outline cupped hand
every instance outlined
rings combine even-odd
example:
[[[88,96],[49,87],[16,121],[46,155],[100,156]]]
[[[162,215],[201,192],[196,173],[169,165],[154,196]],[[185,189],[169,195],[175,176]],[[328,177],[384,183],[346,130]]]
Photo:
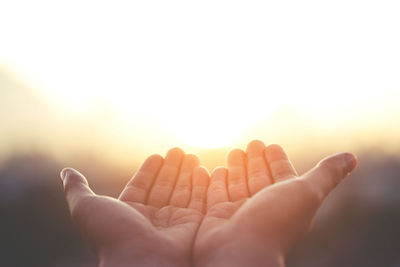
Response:
[[[333,188],[349,173],[356,167],[357,161],[352,154],[344,153],[331,156],[324,159],[314,168],[302,176],[298,176],[296,172],[283,149],[277,145],[271,145],[267,147],[260,141],[253,141],[248,146],[246,152],[238,149],[231,151],[227,159],[227,168],[218,168],[212,173],[207,195],[207,212],[199,229],[194,246],[194,261],[197,266],[284,266],[284,256],[298,239],[307,233],[310,228],[314,215],[324,199]]]
[[[197,157],[175,148],[170,150],[164,159],[158,155],[150,156],[143,164],[125,188],[118,199],[97,195],[90,189],[84,176],[75,170],[68,168],[63,170],[61,174],[67,200],[73,220],[99,256],[100,266],[190,266],[192,247],[196,233],[204,215],[209,176],[207,171],[199,165],[199,161]]]

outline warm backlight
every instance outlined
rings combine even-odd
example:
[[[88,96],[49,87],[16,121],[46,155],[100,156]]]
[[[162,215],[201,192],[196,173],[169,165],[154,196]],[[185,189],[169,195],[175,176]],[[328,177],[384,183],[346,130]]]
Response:
[[[351,128],[380,129],[369,125],[372,120],[383,121],[392,128],[399,127],[391,124],[398,114],[400,59],[400,35],[396,34],[400,23],[395,1],[389,6],[363,1],[305,1],[279,2],[257,1],[250,4],[232,1],[189,2],[185,1],[137,1],[117,2],[81,1],[73,0],[62,3],[46,0],[28,2],[10,1],[0,8],[0,63],[25,77],[59,111],[74,115],[72,122],[82,119],[90,134],[103,134],[100,144],[106,139],[119,140],[115,133],[127,135],[128,142],[150,144],[157,142],[167,145],[186,145],[204,147],[218,147],[230,145],[256,123],[258,131],[245,138],[271,135],[303,138],[306,134],[332,133],[336,131],[347,132]],[[269,118],[276,122],[275,126],[261,124]],[[127,140],[120,140],[120,144],[126,144]]]

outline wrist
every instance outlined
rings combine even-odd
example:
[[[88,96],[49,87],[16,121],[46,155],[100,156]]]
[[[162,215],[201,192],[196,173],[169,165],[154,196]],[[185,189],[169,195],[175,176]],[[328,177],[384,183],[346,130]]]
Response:
[[[174,267],[176,266],[181,267],[179,266],[186,267],[190,265],[179,264],[170,259],[154,256],[156,255],[149,255],[148,257],[136,258],[129,259],[127,258],[122,259],[118,258],[101,258],[99,262],[99,266],[102,267],[113,267],[117,266],[119,267],[123,267],[144,266],[142,267],[153,266]]]
[[[149,266],[182,267],[187,267],[191,265],[189,259],[184,259],[180,257],[174,257],[171,255],[164,255],[161,253],[145,251],[135,250],[123,251],[125,250],[118,250],[111,253],[99,253],[99,267],[113,267],[117,266],[120,267],[141,266],[145,267]]]
[[[216,266],[228,266],[232,267],[247,266],[256,266],[279,267],[283,267],[285,266],[283,253],[279,253],[267,248],[262,245],[256,246],[253,241],[249,243],[238,241],[237,242],[225,245],[205,255],[195,255],[195,266],[201,267]]]

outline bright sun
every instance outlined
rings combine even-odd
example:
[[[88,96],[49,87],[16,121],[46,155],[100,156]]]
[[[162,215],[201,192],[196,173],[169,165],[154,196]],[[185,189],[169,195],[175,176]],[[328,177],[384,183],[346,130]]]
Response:
[[[214,119],[208,120],[204,119],[201,121],[193,121],[182,124],[178,121],[172,121],[165,124],[168,130],[183,142],[189,145],[198,147],[207,148],[214,148],[227,146],[233,143],[246,128],[243,124],[239,125],[227,123],[222,121],[212,120]]]
[[[233,143],[248,126],[248,122],[243,119],[243,115],[250,115],[248,114],[238,114],[228,106],[222,105],[218,109],[205,105],[201,107],[194,105],[194,107],[190,109],[175,111],[167,115],[163,122],[165,128],[183,142],[189,145],[206,148],[213,148],[227,146]]]
[[[227,146],[235,142],[248,127],[268,115],[275,106],[271,105],[265,105],[263,96],[254,92],[248,95],[243,95],[225,90],[220,90],[210,87],[210,89],[202,89],[201,93],[193,97],[192,94],[196,94],[196,90],[186,91],[186,94],[180,90],[169,89],[167,94],[156,91],[147,91],[140,94],[141,101],[132,101],[138,97],[133,93],[129,94],[127,90],[110,93],[107,98],[120,113],[128,116],[130,120],[139,119],[139,116],[148,120],[149,123],[159,123],[165,131],[169,133],[183,143],[192,146],[206,148],[214,148]]]

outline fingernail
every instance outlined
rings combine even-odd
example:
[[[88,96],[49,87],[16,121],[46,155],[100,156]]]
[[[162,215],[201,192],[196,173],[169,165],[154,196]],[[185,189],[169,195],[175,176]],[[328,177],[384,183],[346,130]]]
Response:
[[[346,173],[349,173],[354,170],[357,164],[357,160],[354,155],[350,153],[346,153],[344,157],[344,160],[346,165],[345,169]]]
[[[64,168],[60,173],[61,180],[64,181],[65,177],[66,178],[68,170],[67,168]]]

